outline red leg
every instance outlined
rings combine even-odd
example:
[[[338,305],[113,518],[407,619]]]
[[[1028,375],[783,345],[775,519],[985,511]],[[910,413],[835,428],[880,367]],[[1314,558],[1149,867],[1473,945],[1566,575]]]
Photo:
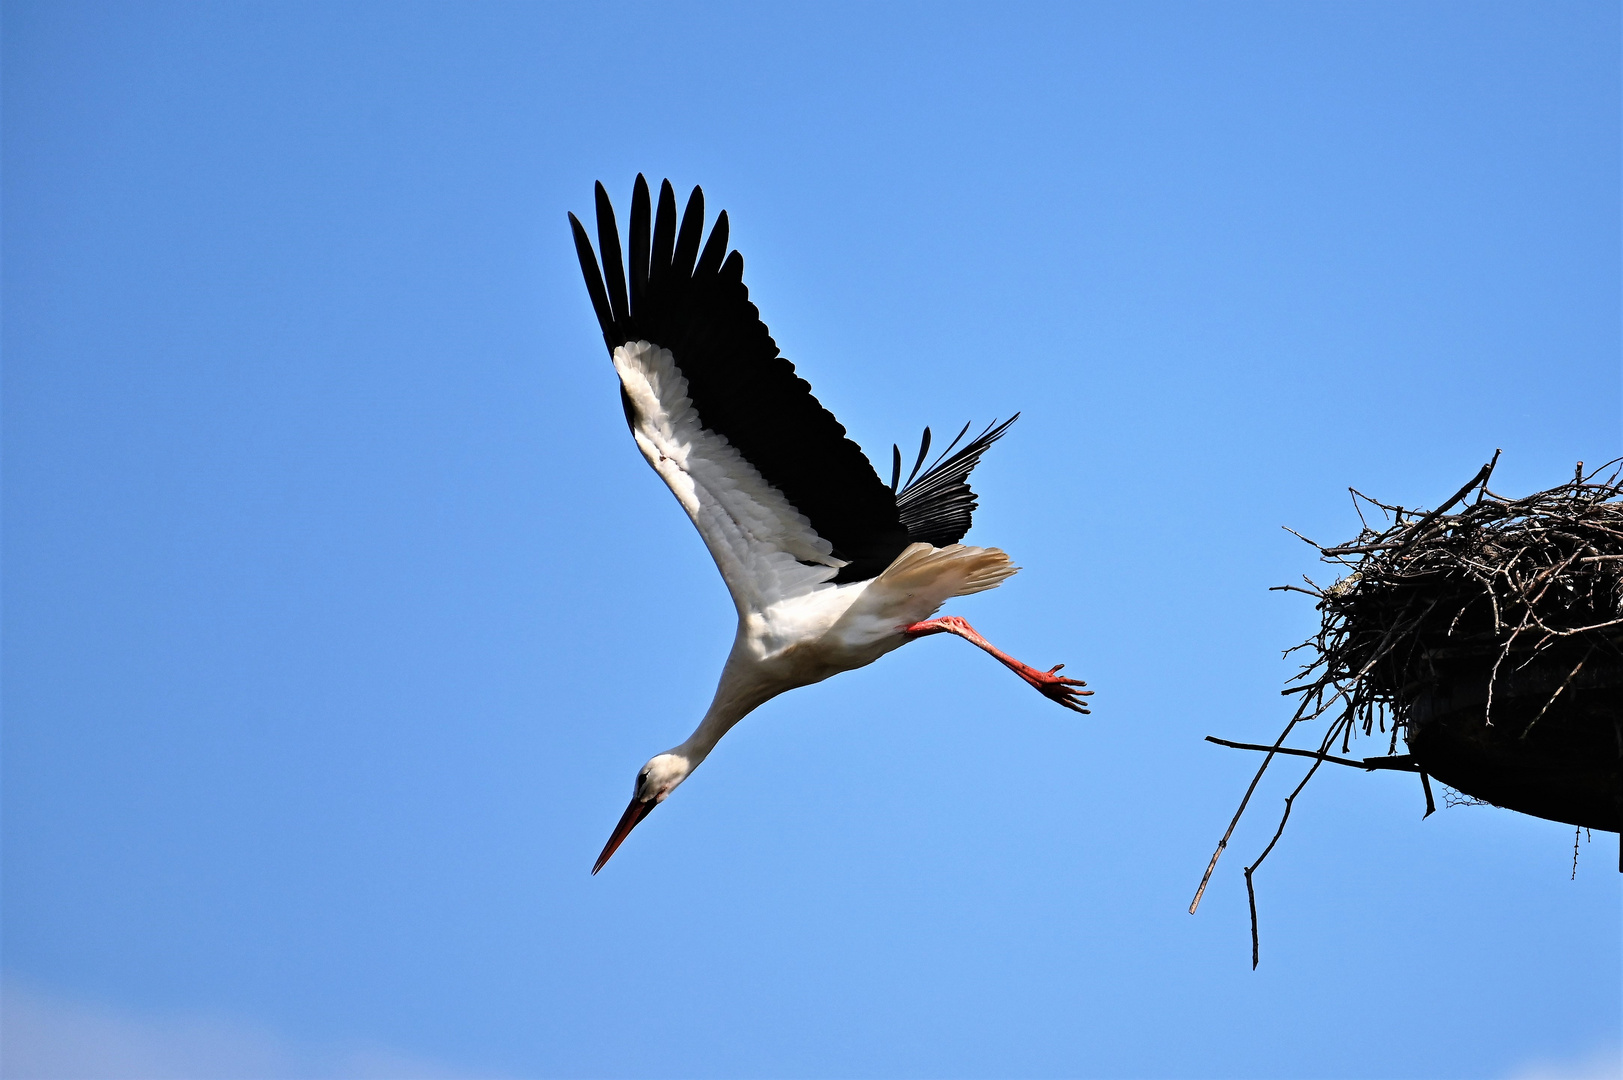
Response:
[[[1094,691],[1077,689],[1086,685],[1084,681],[1067,678],[1056,674],[1064,665],[1057,665],[1045,672],[1034,668],[1010,656],[993,646],[962,618],[947,616],[897,628],[900,632],[911,638],[940,633],[950,633],[965,639],[988,653],[1045,696],[1072,710],[1085,714],[1090,711],[1080,699]]]

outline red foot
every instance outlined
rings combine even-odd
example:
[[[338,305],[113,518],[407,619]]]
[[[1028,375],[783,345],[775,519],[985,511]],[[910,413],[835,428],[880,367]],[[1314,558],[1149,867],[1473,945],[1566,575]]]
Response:
[[[998,650],[960,617],[948,616],[897,628],[900,632],[910,637],[919,637],[939,633],[950,633],[961,637],[987,652],[1048,698],[1071,710],[1086,714],[1090,711],[1081,699],[1092,694],[1091,690],[1077,689],[1086,686],[1085,681],[1068,678],[1055,674],[1065,666],[1061,663],[1046,671],[1038,670]]]

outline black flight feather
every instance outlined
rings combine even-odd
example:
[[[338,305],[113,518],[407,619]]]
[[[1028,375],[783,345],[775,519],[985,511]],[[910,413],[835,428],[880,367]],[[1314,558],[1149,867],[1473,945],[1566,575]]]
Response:
[[[662,183],[656,213],[652,243],[650,284],[661,282],[670,273],[676,229],[676,212],[674,194],[671,184],[667,180]]]
[[[953,448],[968,429],[968,424],[926,471],[907,484],[896,496],[899,516],[911,539],[940,547],[957,542],[968,532],[977,500],[967,483],[967,477],[990,445],[1002,436],[1018,417],[1018,413],[1000,425],[996,421],[955,453]]]
[[[718,215],[709,238],[694,270],[693,277],[696,284],[707,282],[718,272],[727,249],[729,237],[729,226],[727,213],[724,209]]]
[[[685,282],[692,277],[702,235],[704,211],[703,192],[696,186],[691,194],[684,212],[671,267],[673,278]]]
[[[595,190],[599,242],[604,276],[613,316],[617,323],[627,320],[630,316],[618,231],[609,198],[602,184],[598,183]]]
[[[920,448],[915,463],[908,477],[907,484],[911,485],[920,468],[923,464],[927,455],[931,442],[931,430],[927,425],[923,431]]]
[[[570,213],[569,218],[580,264],[593,307],[608,346],[612,350],[617,344],[613,340],[614,317],[610,306],[594,252],[584,228],[574,214]]]
[[[631,210],[629,242],[630,286],[630,310],[635,317],[646,317],[646,291],[649,279],[650,245],[650,193],[645,179],[639,174],[634,189]]]

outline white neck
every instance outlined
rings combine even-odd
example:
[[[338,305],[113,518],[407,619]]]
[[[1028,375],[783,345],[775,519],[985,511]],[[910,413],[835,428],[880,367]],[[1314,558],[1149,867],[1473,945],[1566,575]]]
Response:
[[[722,673],[713,700],[701,722],[685,742],[669,752],[686,757],[694,768],[705,759],[722,737],[738,722],[761,704],[788,688],[763,678],[756,664],[742,654],[736,643]]]

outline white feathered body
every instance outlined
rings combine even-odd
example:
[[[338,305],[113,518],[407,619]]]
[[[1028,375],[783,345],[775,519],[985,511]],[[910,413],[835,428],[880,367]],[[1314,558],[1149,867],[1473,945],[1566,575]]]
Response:
[[[672,753],[683,753],[695,767],[725,731],[755,707],[776,695],[870,663],[907,642],[900,628],[928,619],[950,598],[993,588],[1018,570],[1001,550],[954,544],[942,548],[913,543],[878,577],[844,584],[831,583],[843,563],[803,516],[722,436],[703,427],[687,393],[687,384],[670,351],[641,340],[615,348],[612,359],[631,405],[631,430],[642,453],[675,494],[701,534],[731,592],[740,617],[737,634],[712,705],[692,737]]]

